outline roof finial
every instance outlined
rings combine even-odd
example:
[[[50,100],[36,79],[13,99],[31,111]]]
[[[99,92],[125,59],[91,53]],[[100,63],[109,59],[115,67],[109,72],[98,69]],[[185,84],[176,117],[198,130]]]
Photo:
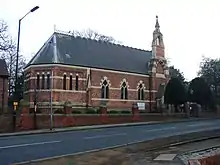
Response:
[[[54,32],[57,32],[56,25],[54,23]]]
[[[161,28],[160,27],[158,20],[158,16],[156,14],[156,23],[155,28],[157,29]]]

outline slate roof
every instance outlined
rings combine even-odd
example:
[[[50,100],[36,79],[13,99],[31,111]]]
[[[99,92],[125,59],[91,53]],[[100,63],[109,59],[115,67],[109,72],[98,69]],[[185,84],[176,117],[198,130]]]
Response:
[[[89,67],[107,69],[136,73],[144,74],[148,74],[148,65],[147,65],[150,60],[152,56],[152,52],[124,46],[116,44],[108,43],[102,41],[98,41],[79,37],[75,37],[71,35],[55,32],[48,40],[44,45],[30,61],[27,66],[31,65],[40,64],[50,64],[54,63],[70,65]]]
[[[6,63],[4,59],[0,59],[0,77],[4,76],[2,77],[8,77],[9,76]]]

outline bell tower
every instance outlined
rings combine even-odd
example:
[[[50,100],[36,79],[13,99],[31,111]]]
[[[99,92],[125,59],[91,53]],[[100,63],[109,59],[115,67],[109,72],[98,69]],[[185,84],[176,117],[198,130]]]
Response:
[[[160,30],[160,24],[159,26],[158,16],[156,16],[156,20],[155,29],[153,33],[152,48],[152,57],[150,61],[150,66],[149,66],[151,74],[153,73],[158,75],[159,73],[160,77],[162,77],[167,78],[169,74],[167,63],[167,61],[165,57],[165,50],[163,38],[163,35]]]
[[[150,100],[155,100],[158,108],[158,106],[163,104],[163,102],[165,87],[167,83],[169,80],[169,70],[165,56],[165,48],[163,39],[163,35],[160,30],[160,25],[158,20],[158,16],[156,16],[156,20],[155,29],[153,32],[152,49],[152,56],[148,66],[150,78],[149,81],[150,85],[149,86],[150,96]],[[152,93],[151,91],[153,90],[157,91],[156,93]]]

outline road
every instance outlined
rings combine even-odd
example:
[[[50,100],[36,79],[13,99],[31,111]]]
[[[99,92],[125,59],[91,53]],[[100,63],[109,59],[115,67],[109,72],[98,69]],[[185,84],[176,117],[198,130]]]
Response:
[[[55,133],[29,135],[4,137],[0,138],[0,165],[8,165],[16,162],[20,162],[49,157],[62,155],[66,154],[77,153],[91,150],[103,148],[135,142],[154,139],[156,138],[182,134],[199,131],[206,130],[210,130],[220,128],[220,119],[214,119],[216,120],[190,121],[186,122],[170,123],[156,124],[136,126],[122,127],[117,127],[111,128],[76,131]]]

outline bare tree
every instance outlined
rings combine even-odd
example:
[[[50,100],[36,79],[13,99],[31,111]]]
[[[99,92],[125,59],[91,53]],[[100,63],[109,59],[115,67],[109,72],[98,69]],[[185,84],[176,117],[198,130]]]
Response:
[[[9,95],[12,95],[14,91],[15,85],[15,77],[16,73],[15,75],[16,67],[16,51],[13,51],[11,50],[1,54],[0,57],[0,58],[5,59],[7,66],[9,74]],[[26,65],[25,60],[22,55],[19,55],[18,72],[18,76],[21,76],[23,71],[24,66]]]
[[[99,41],[103,41],[109,43],[121,44],[121,42],[114,39],[113,37],[104,35],[97,32],[93,30],[89,29],[81,31],[79,31],[73,30],[72,34],[76,37],[79,37],[77,36],[81,37],[95,40]]]
[[[9,74],[9,95],[12,95],[14,91],[15,87],[15,81],[16,55],[16,45],[13,41],[11,36],[9,34],[8,29],[8,25],[2,20],[0,20],[0,58],[4,59],[6,61],[7,67]],[[25,60],[21,54],[19,57],[18,75],[21,76],[23,71],[23,67],[25,66]]]
[[[9,51],[7,50],[14,48],[15,46],[11,38],[8,33],[8,27],[6,23],[7,22],[5,22],[2,20],[0,20],[0,53],[5,51]]]

